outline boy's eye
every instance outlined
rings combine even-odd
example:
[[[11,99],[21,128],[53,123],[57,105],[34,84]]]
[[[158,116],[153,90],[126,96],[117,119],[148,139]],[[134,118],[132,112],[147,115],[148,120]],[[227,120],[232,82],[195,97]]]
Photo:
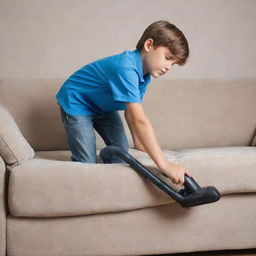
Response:
[[[172,60],[174,58],[167,56],[166,57],[167,60]]]

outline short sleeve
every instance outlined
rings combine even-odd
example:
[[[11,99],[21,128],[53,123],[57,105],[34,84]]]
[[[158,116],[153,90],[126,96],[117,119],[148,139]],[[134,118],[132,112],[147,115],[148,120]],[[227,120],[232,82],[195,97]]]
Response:
[[[122,67],[117,70],[113,71],[109,78],[109,81],[114,101],[121,102],[136,102],[141,103],[141,99],[139,87],[139,78],[137,73],[134,69],[130,68]]]

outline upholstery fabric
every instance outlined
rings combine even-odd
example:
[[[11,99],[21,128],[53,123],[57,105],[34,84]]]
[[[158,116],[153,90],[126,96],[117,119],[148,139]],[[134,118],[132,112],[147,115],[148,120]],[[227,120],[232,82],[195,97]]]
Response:
[[[22,217],[53,217],[85,215],[98,213],[117,212],[137,209],[173,203],[173,200],[149,181],[142,177],[127,164],[89,164],[67,161],[63,161],[40,159],[36,157],[20,166],[13,168],[11,173],[9,185],[9,207],[12,215]],[[183,166],[189,170],[197,182],[203,186],[216,186],[222,195],[233,193],[247,193],[256,192],[256,174],[255,170],[256,162],[256,148],[252,147],[224,147],[222,148],[194,149],[175,152],[165,152],[166,156],[171,160],[168,156],[170,153],[176,160],[172,161]],[[156,173],[168,184],[172,186],[170,179],[161,175],[156,166],[146,153],[138,152],[136,158],[151,170]],[[48,153],[54,155],[54,152]],[[176,186],[177,189],[182,187]]]
[[[34,157],[34,151],[22,134],[14,119],[8,110],[2,105],[0,105],[0,154],[6,162],[10,165],[22,164],[24,162]]]
[[[145,113],[151,122],[155,130],[160,146],[165,149],[178,150],[190,148],[218,147],[227,146],[249,146],[256,126],[256,122],[255,118],[256,114],[256,79],[228,80],[214,79],[166,80],[160,80],[153,80],[149,85],[143,101],[143,105]],[[23,134],[31,146],[35,151],[64,150],[68,149],[65,131],[59,111],[59,107],[55,99],[55,95],[58,91],[64,80],[60,79],[2,79],[0,82],[1,99],[5,107],[9,109]],[[129,129],[124,119],[122,111],[119,111],[124,122],[130,146],[134,146],[133,145]],[[97,144],[97,149],[101,148],[105,145],[100,136],[96,132]]]
[[[179,253],[214,250],[242,249],[255,248],[256,243],[255,239],[256,221],[254,221],[256,214],[256,194],[240,194],[226,195],[216,203],[189,208],[182,208],[177,203],[129,211],[94,214],[83,216],[51,218],[20,218],[9,216],[7,220],[7,235],[8,255],[17,256],[31,255],[36,256],[48,255],[61,256],[95,255],[99,256],[142,255],[147,255]]]
[[[4,162],[2,158],[0,156],[0,255],[5,255],[6,245],[6,211],[5,207],[6,201],[6,197],[5,193],[6,187],[5,185],[6,181],[6,167]]]

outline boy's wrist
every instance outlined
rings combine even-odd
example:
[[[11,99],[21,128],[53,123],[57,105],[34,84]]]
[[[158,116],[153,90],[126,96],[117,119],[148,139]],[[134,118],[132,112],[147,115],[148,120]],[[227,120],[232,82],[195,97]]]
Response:
[[[168,160],[164,154],[163,155],[162,159],[161,159],[156,163],[158,168],[162,170],[165,170],[167,168],[168,164],[170,164]]]
[[[164,170],[168,169],[169,166],[173,164],[168,160],[164,154],[163,153],[164,156],[160,163],[158,164],[158,168],[162,170]]]

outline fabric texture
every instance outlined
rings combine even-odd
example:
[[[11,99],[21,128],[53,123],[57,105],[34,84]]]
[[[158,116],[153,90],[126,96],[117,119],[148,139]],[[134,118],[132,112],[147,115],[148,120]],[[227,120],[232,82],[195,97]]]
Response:
[[[9,206],[12,216],[23,217],[57,217],[87,215],[101,213],[126,211],[174,203],[173,199],[168,196],[161,190],[134,170],[127,164],[88,164],[77,162],[71,162],[68,155],[61,161],[52,159],[60,159],[60,152],[38,152],[34,159],[12,169],[9,186]],[[197,182],[202,186],[215,186],[222,195],[237,193],[256,193],[256,174],[255,170],[256,162],[256,147],[224,147],[222,148],[214,148],[183,150],[175,152],[166,150],[163,152],[170,161],[183,166],[190,171]],[[175,185],[168,178],[163,176],[147,153],[132,149],[128,152],[168,184],[178,190],[182,187]]]
[[[6,217],[7,213],[6,208],[6,201],[5,203],[6,197],[6,193],[5,195],[6,189],[6,166],[1,156],[0,158],[0,255],[6,255]]]
[[[94,214],[84,216],[51,218],[19,218],[11,216],[7,217],[8,229],[7,243],[9,255],[16,256],[23,255],[44,256],[114,256],[151,255],[206,251],[218,250],[255,248],[256,212],[256,194],[238,194],[226,195],[216,203],[194,207],[187,209],[180,207],[177,203],[129,211]]]
[[[4,106],[0,104],[0,155],[3,157],[4,161],[11,165],[21,164],[26,161],[34,157],[34,151],[22,134],[15,121],[10,113]]]
[[[138,49],[132,52],[127,50],[122,53],[100,59],[86,65],[71,75],[63,84],[56,96],[58,102],[67,113],[73,115],[81,115],[102,114],[109,112],[120,110],[124,110],[127,108],[125,104],[127,102],[137,102],[141,103],[147,87],[151,79],[149,72],[143,76],[142,62],[140,52]]]
[[[196,148],[232,146],[249,146],[251,142],[256,125],[256,79],[227,80],[215,79],[182,79],[164,80],[159,78],[153,80],[147,90],[143,100],[143,107],[148,118],[153,126],[160,145],[163,149],[178,150]],[[66,136],[59,112],[59,106],[56,101],[55,95],[64,81],[61,79],[17,79],[12,78],[0,80],[0,95],[1,101],[5,107],[9,109],[18,124],[22,133],[35,151],[47,151],[68,150],[68,145],[66,141]],[[134,146],[130,134],[129,129],[123,116],[123,111],[119,111],[123,120],[130,147]],[[96,146],[98,150],[106,145],[97,132],[96,134]]]

